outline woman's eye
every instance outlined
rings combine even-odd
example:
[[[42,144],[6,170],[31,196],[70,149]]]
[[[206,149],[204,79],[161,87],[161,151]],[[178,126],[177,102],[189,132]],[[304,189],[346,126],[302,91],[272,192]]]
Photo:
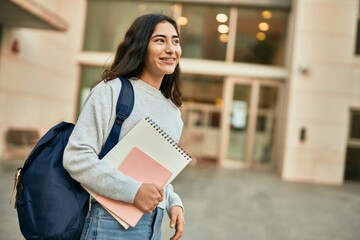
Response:
[[[158,38],[160,39],[156,39],[155,42],[157,42],[161,43],[165,42],[164,39]]]
[[[173,44],[178,44],[176,45],[180,44],[180,39],[174,39],[173,42]]]

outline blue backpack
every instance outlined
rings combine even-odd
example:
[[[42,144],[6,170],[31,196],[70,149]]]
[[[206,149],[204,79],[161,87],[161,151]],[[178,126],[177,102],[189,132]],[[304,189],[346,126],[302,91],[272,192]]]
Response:
[[[25,238],[33,240],[37,239],[46,240],[75,240],[80,238],[88,208],[89,195],[81,186],[78,182],[71,178],[69,174],[63,167],[63,153],[75,124],[62,122],[52,128],[41,138],[32,151],[22,167],[17,170],[16,197],[15,206],[17,210],[20,229]],[[116,107],[117,117],[107,140],[99,155],[100,160],[110,150],[115,146],[118,140],[122,124],[126,118],[130,115],[134,104],[134,96],[132,84],[126,78],[120,78],[122,85]]]

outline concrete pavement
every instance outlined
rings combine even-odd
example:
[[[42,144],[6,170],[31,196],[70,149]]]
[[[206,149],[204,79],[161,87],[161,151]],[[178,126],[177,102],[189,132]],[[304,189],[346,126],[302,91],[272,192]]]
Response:
[[[222,239],[236,240],[240,239],[249,240],[355,240],[360,239],[360,183],[346,182],[342,187],[283,182],[275,173],[233,169],[223,169],[208,165],[202,166],[189,166],[175,181],[173,185],[177,193],[182,197],[186,211],[186,227],[183,239],[217,240]],[[8,204],[13,185],[13,178],[15,166],[9,166],[0,170],[0,240],[16,240],[23,239],[19,231],[15,208]],[[173,232],[168,226],[168,219],[166,218],[163,223],[164,239],[168,239]]]

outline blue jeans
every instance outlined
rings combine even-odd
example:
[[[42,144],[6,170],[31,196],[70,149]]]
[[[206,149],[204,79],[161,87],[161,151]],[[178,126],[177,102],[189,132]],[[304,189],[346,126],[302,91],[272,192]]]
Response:
[[[162,235],[161,224],[163,216],[163,211],[161,208],[157,208],[150,214],[144,214],[138,223],[134,228],[130,227],[127,230],[122,227],[99,203],[95,202],[92,206],[90,214],[86,219],[84,227],[82,233],[81,240],[149,240],[162,240]]]

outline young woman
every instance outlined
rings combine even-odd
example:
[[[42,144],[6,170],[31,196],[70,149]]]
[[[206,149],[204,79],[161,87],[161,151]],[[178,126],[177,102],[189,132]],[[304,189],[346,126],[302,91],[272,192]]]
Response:
[[[103,79],[91,92],[83,108],[64,153],[64,166],[73,178],[85,186],[97,193],[113,199],[119,200],[133,204],[145,213],[137,225],[133,228],[125,229],[105,210],[96,202],[92,203],[91,212],[86,220],[81,239],[129,239],[133,240],[156,239],[161,239],[161,224],[164,208],[170,217],[170,227],[175,228],[175,233],[171,239],[181,239],[184,227],[184,221],[183,206],[181,200],[170,184],[165,190],[153,184],[144,184],[124,175],[116,169],[110,167],[103,161],[99,160],[98,155],[109,134],[115,119],[115,109],[117,100],[121,87],[121,83],[116,77],[121,76],[129,79],[134,87],[135,101],[133,111],[123,124],[120,139],[139,121],[145,117],[150,117],[177,142],[180,137],[183,125],[179,108],[181,104],[179,85],[180,78],[179,61],[181,54],[180,42],[176,22],[170,17],[159,14],[147,14],[137,18],[126,33],[124,40],[119,44],[113,64],[103,74]]]

